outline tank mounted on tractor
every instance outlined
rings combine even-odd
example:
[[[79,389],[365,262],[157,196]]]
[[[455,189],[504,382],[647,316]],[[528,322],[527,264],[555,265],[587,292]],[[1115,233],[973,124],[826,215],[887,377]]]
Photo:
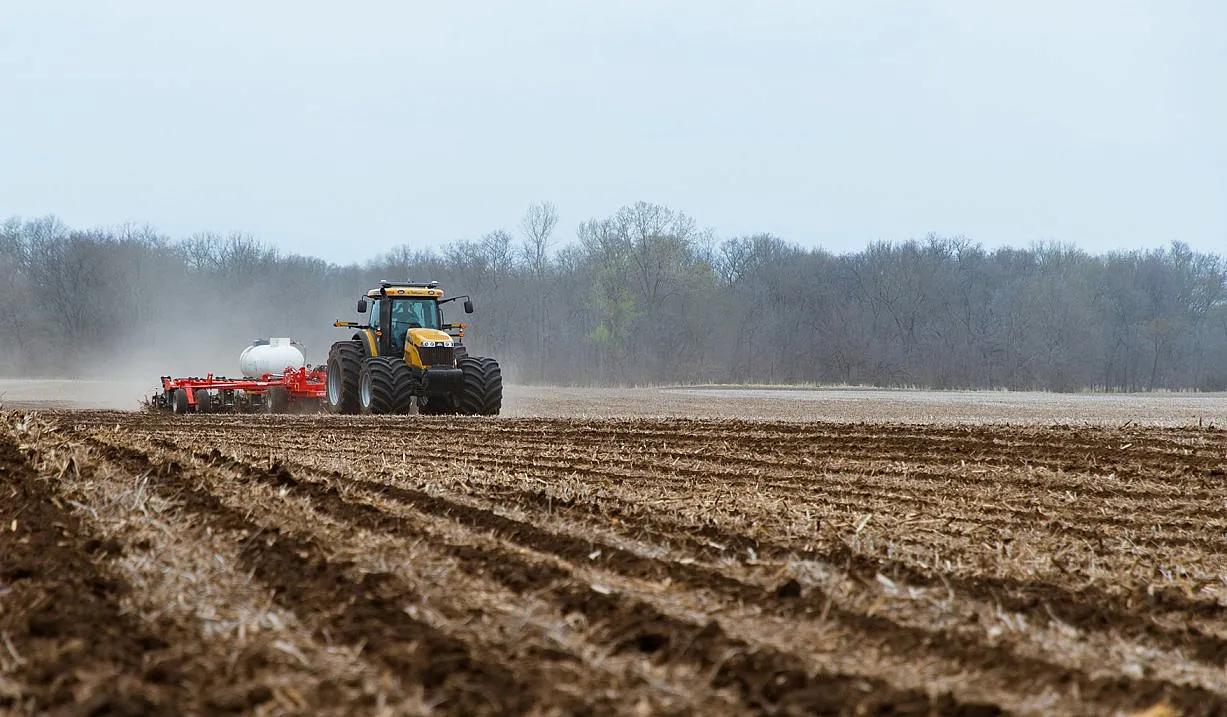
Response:
[[[379,286],[358,299],[357,312],[369,315],[369,323],[336,321],[333,326],[358,329],[349,340],[333,343],[328,357],[326,402],[331,412],[345,414],[408,414],[415,403],[421,414],[498,415],[502,402],[501,368],[495,359],[469,356],[463,342],[465,323],[445,323],[441,306],[463,298],[464,313],[473,313],[473,305],[468,296],[445,298],[436,280],[427,283],[380,281]]]

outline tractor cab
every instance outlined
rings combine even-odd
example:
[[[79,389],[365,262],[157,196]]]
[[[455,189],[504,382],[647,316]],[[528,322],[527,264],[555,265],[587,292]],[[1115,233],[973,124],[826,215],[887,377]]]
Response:
[[[370,325],[380,340],[387,339],[384,353],[403,353],[405,348],[405,339],[410,329],[428,329],[438,331],[443,325],[440,308],[433,298],[413,297],[372,297],[370,309]]]
[[[358,301],[357,312],[370,314],[367,340],[371,345],[370,355],[403,356],[407,363],[421,367],[454,364],[454,348],[463,354],[462,341],[465,324],[449,324],[444,321],[442,305],[463,298],[466,313],[473,313],[472,301],[466,296],[446,298],[437,281],[426,283],[396,283],[381,281],[379,288],[370,290]]]

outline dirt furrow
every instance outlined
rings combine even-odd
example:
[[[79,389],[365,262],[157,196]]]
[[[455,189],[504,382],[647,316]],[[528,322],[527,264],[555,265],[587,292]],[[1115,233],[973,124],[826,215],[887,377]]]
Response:
[[[499,663],[513,666],[517,674],[549,696],[543,703],[571,714],[608,714],[647,710],[653,714],[738,714],[745,711],[704,683],[694,683],[692,673],[676,677],[610,653],[610,646],[576,644],[566,615],[543,615],[537,595],[555,575],[538,569],[512,576],[505,563],[491,563],[500,571],[497,582],[504,582],[521,596],[497,599],[483,581],[470,579],[430,557],[430,553],[453,555],[467,571],[471,556],[463,544],[424,531],[415,523],[400,523],[394,531],[360,511],[338,513],[334,522],[313,503],[306,514],[275,498],[271,506],[267,496],[298,494],[296,480],[282,468],[238,463],[215,454],[192,455],[178,450],[162,454],[155,462],[204,465],[215,475],[208,478],[209,491],[220,490],[231,500],[260,495],[261,524],[293,525],[295,536],[312,535],[355,563],[349,571],[387,570],[381,565],[395,566],[396,577],[424,591],[410,600],[406,611],[422,615],[441,615],[446,619],[433,621],[481,654],[497,655]],[[404,549],[387,546],[384,536],[400,536]],[[431,581],[447,575],[446,584],[422,583],[423,578]],[[422,565],[424,574],[409,565]],[[141,452],[121,445],[120,450]],[[535,713],[548,708],[537,705]],[[410,580],[409,573],[420,572]]]
[[[120,607],[161,632],[173,632],[179,638],[166,649],[145,656],[167,680],[185,682],[187,700],[171,706],[177,712],[209,713],[248,709],[298,711],[308,703],[316,714],[346,714],[380,705],[410,713],[423,712],[427,706],[400,690],[394,677],[353,654],[315,642],[298,625],[294,615],[269,604],[266,594],[251,585],[248,576],[231,569],[238,563],[229,544],[195,524],[192,517],[157,497],[149,488],[149,473],[130,474],[85,445],[48,430],[38,439],[33,430],[27,434],[40,467],[55,474],[58,498],[71,505],[74,513],[89,522],[102,544],[109,546],[107,570],[128,586]]]
[[[547,592],[560,604],[560,613],[581,613],[590,621],[599,624],[605,641],[614,654],[630,651],[647,655],[658,651],[656,634],[641,635],[638,628],[647,621],[682,635],[691,649],[711,647],[696,666],[696,671],[708,674],[718,688],[738,687],[749,706],[769,707],[772,712],[801,700],[804,705],[818,704],[823,710],[846,704],[849,711],[854,705],[887,706],[897,714],[926,714],[930,700],[923,693],[895,690],[883,682],[856,675],[806,675],[798,658],[760,647],[754,649],[759,655],[754,664],[780,664],[779,672],[798,684],[787,687],[771,687],[766,695],[758,694],[767,687],[757,684],[767,677],[746,672],[746,666],[735,660],[723,666],[717,662],[725,655],[749,649],[743,642],[729,639],[718,630],[665,616],[649,606],[636,603],[619,608],[620,597],[591,589],[585,583],[572,581],[570,573],[545,564],[530,562],[504,550],[491,551],[464,544],[446,546],[468,563],[520,591]],[[377,533],[401,533],[409,537],[422,537],[419,526],[383,513],[370,506],[348,502],[332,487],[296,480],[288,471],[235,462],[229,464],[247,477],[307,491],[313,504],[349,525],[359,526]],[[979,707],[967,712],[947,695],[938,703],[951,706],[956,714],[979,714]],[[814,696],[805,696],[821,684],[823,697],[816,704]],[[210,460],[225,462],[220,456],[211,455]]]
[[[721,532],[710,526],[700,527],[674,523],[672,513],[640,503],[624,503],[606,494],[594,501],[575,494],[562,499],[542,489],[513,489],[504,478],[495,490],[483,490],[473,482],[464,484],[468,494],[496,505],[514,506],[527,512],[561,516],[602,529],[614,529],[625,537],[678,548],[700,560],[723,560],[733,553],[783,562],[799,560],[829,564],[851,571],[868,584],[881,574],[915,587],[950,589],[967,598],[997,604],[1042,625],[1054,620],[1080,628],[1095,630],[1107,627],[1127,638],[1144,640],[1163,648],[1188,651],[1196,659],[1216,664],[1227,658],[1227,639],[1194,626],[1193,620],[1217,622],[1227,615],[1227,611],[1212,600],[1190,600],[1178,591],[1167,589],[1120,594],[1086,586],[1074,591],[1049,582],[942,573],[895,560],[884,560],[860,553],[840,540],[827,550],[801,549],[795,546],[777,544],[736,533]],[[331,477],[356,484],[363,479],[335,471]],[[1154,620],[1162,615],[1165,623],[1179,623],[1179,627],[1167,627]],[[368,484],[372,490],[385,490],[383,483]]]
[[[147,626],[123,612],[119,601],[129,586],[111,576],[105,566],[107,555],[123,547],[102,542],[56,497],[53,478],[41,477],[32,469],[7,427],[0,427],[0,483],[2,487],[0,545],[0,660],[0,707],[13,712],[35,714],[81,706],[92,713],[177,714],[177,706],[189,703],[189,689],[157,665],[172,645],[167,638],[182,637],[181,631],[164,632],[156,626]]]
[[[924,454],[895,451],[888,455],[866,451],[854,442],[833,437],[829,445],[797,446],[796,450],[761,452],[743,436],[725,436],[721,444],[737,450],[720,450],[709,440],[700,441],[678,434],[638,445],[621,444],[605,436],[577,444],[568,442],[566,430],[551,431],[541,438],[542,430],[532,431],[533,440],[519,441],[500,432],[484,437],[484,444],[507,459],[518,453],[547,466],[558,460],[569,469],[584,472],[599,466],[605,473],[618,464],[652,477],[654,468],[667,462],[675,475],[723,474],[724,480],[803,488],[811,476],[825,472],[857,474],[871,478],[878,472],[890,474],[907,465],[910,477],[924,478],[929,472],[939,479],[949,474],[951,458],[1001,474],[1025,464],[1029,471],[982,478],[962,470],[957,478],[970,489],[980,482],[998,486],[1003,479],[1023,490],[1074,491],[1092,498],[1120,497],[1145,501],[1158,498],[1188,497],[1212,500],[1223,498],[1222,482],[1206,478],[1206,490],[1197,490],[1188,484],[1219,465],[1211,455],[1209,463],[1201,458],[1188,466],[1174,466],[1167,454],[1154,457],[1154,465],[1122,470],[1112,490],[1101,492],[1087,486],[1087,479],[1111,473],[1109,465],[1098,465],[1081,472],[1073,466],[1050,470],[1032,460],[1023,461],[991,452],[989,445],[981,454],[951,452],[937,444]],[[445,440],[422,445],[455,456],[463,447]],[[236,440],[272,448],[278,447],[246,435]],[[304,441],[293,445],[296,450],[310,451],[318,447]],[[786,480],[763,482],[783,470]],[[1136,455],[1146,450],[1125,442]],[[1179,489],[1170,485],[1175,479],[1182,483]],[[1158,479],[1140,479],[1150,475],[1165,476]],[[461,451],[469,459],[481,457]],[[1207,470],[1193,470],[1193,464]],[[747,473],[754,478],[740,478]]]
[[[819,503],[825,508],[844,508],[855,515],[874,511],[875,506],[899,513],[901,508],[912,509],[929,519],[946,519],[976,525],[995,532],[1005,529],[1032,531],[1038,523],[1047,531],[1095,542],[1123,539],[1144,543],[1148,547],[1188,547],[1227,542],[1227,521],[1215,518],[1227,515],[1227,510],[1204,513],[1195,519],[1173,519],[1170,512],[1152,502],[1118,505],[1100,501],[1103,510],[1118,509],[1124,516],[1082,513],[1067,519],[1053,514],[1067,508],[1068,500],[1055,503],[1044,500],[1045,496],[1018,494],[1013,498],[1030,503],[1026,508],[1003,505],[1002,496],[990,503],[970,489],[958,485],[962,476],[926,474],[906,470],[907,492],[889,486],[874,486],[873,476],[860,473],[833,474],[814,472],[807,474],[793,472],[782,480],[771,480],[764,476],[743,479],[760,499],[785,498],[797,502]],[[712,467],[682,469],[665,462],[650,464],[638,470],[611,470],[604,461],[594,468],[578,468],[563,461],[547,461],[496,454],[491,458],[467,457],[464,463],[502,472],[520,472],[542,478],[568,472],[600,479],[635,481],[648,485],[662,482],[682,489],[696,478],[727,484],[734,483]],[[1152,525],[1166,531],[1195,530],[1203,534],[1198,538],[1140,533]],[[928,498],[940,490],[941,500]],[[1224,493],[1217,505],[1222,508]]]
[[[598,523],[613,517],[623,522],[622,532],[629,536],[648,536],[669,544],[685,546],[707,560],[724,557],[730,547],[771,559],[803,559],[844,566],[859,565],[858,575],[871,582],[880,573],[919,586],[944,584],[970,598],[993,602],[1045,625],[1052,619],[1092,630],[1109,624],[1127,638],[1145,640],[1164,648],[1189,650],[1199,660],[1218,661],[1227,650],[1223,637],[1187,622],[1191,619],[1216,622],[1224,612],[1213,600],[1188,600],[1172,589],[1109,595],[1097,589],[1080,586],[1075,590],[1043,581],[956,575],[945,571],[934,573],[930,568],[864,555],[838,540],[827,550],[815,550],[808,546],[772,543],[768,540],[747,538],[744,534],[722,532],[710,526],[674,525],[673,516],[643,503],[622,502],[605,490],[595,505],[574,496],[561,501],[543,492],[498,490],[488,495],[493,502],[509,501],[529,510],[565,511],[581,520],[596,517]],[[1166,614],[1165,625],[1154,621],[1153,616]],[[478,487],[471,482],[465,485],[466,492]],[[652,517],[645,521],[644,511]]]
[[[595,590],[566,567],[528,559],[512,550],[469,544],[446,546],[471,567],[517,590],[549,595],[558,602],[561,614],[580,613],[591,623],[600,623],[609,648],[616,654],[632,649],[660,660],[697,659],[701,673],[717,669],[712,678],[716,687],[736,687],[747,706],[777,711],[845,709],[886,709],[891,714],[928,714],[927,710],[937,708],[944,714],[992,714],[998,711],[986,705],[960,703],[948,694],[934,700],[917,691],[896,689],[881,680],[861,675],[807,674],[802,658],[727,637],[716,623],[694,624],[666,615],[647,603],[606,590]],[[612,546],[584,541],[425,493],[357,480],[349,485],[483,532],[488,532],[569,564],[587,564],[646,581],[672,581],[696,589],[717,591],[726,600],[770,605],[776,599],[770,591],[731,578],[701,566],[656,561]],[[341,521],[376,532],[421,537],[421,526],[367,504],[346,499],[335,486],[312,480],[301,480],[284,467],[274,471],[277,481],[308,493],[314,506]],[[721,662],[722,656],[754,650],[756,670],[767,663],[769,674],[786,675],[791,685],[762,685],[763,676],[748,671],[740,661]],[[231,465],[252,479],[269,479],[269,472],[257,465],[232,460]],[[797,616],[818,612],[812,608],[794,611]],[[825,694],[819,701],[810,693],[819,689]],[[677,643],[687,646],[678,652]]]
[[[1199,547],[1207,559],[1217,562],[1215,544],[1221,536],[1213,533],[1203,538],[1159,535],[1144,530],[1147,517],[1138,515],[1137,534],[1100,533],[1082,526],[1096,524],[1095,518],[1084,514],[1062,519],[1048,513],[1035,513],[1036,505],[1030,509],[952,500],[932,501],[905,493],[883,496],[845,486],[852,481],[842,481],[839,490],[864,498],[862,502],[846,500],[843,492],[833,495],[821,492],[820,483],[806,503],[790,501],[790,511],[812,513],[811,524],[819,516],[836,518],[836,522],[853,522],[867,513],[886,515],[903,513],[906,507],[914,508],[918,518],[946,520],[948,526],[955,524],[980,528],[984,534],[958,541],[960,530],[950,530],[928,538],[905,525],[901,533],[887,535],[895,547],[911,545],[917,554],[930,553],[935,540],[940,543],[942,554],[949,560],[980,566],[985,559],[984,542],[1015,541],[1017,546],[1029,541],[1068,540],[1071,536],[1082,540],[1074,546],[1104,565],[1118,560],[1124,566],[1141,563],[1162,565],[1182,556],[1188,569],[1195,566],[1187,551],[1177,554],[1180,548]],[[484,459],[466,459],[463,464],[470,473],[476,464],[492,471],[518,473],[548,481],[556,481],[560,474],[535,468],[531,463],[503,462],[496,454]],[[763,507],[765,501],[775,498],[772,494],[735,495],[732,501],[724,501],[725,509],[734,508],[746,516],[772,515],[773,511]],[[604,481],[637,482],[635,475],[610,474],[598,469],[590,471],[590,477]],[[1078,568],[1069,564],[1051,569],[1052,573],[1075,574]],[[977,516],[984,511],[996,513],[1004,518],[990,521]],[[697,491],[696,485],[678,485],[672,493]],[[801,546],[810,542],[810,530],[802,530]],[[965,554],[959,551],[968,547],[973,550]]]
[[[848,703],[845,679],[868,680],[894,703],[906,704],[918,685],[937,685],[960,710],[987,701],[1026,713],[1135,711],[1163,699],[1186,715],[1226,711],[1227,686],[1215,667],[1227,658],[1227,613],[1221,545],[1227,541],[1227,433],[1217,430],[1074,426],[946,426],[664,419],[602,420],[233,416],[134,417],[78,414],[82,431],[122,422],[129,447],[148,439],[160,455],[191,464],[215,446],[214,467],[182,473],[245,520],[311,545],[351,583],[367,574],[388,575],[410,607],[449,598],[421,569],[378,568],[417,555],[457,575],[457,584],[503,596],[497,606],[461,592],[448,610],[415,613],[422,625],[463,645],[478,660],[532,682],[565,662],[608,690],[664,695],[705,674],[716,712],[813,708],[799,694],[826,686]],[[762,670],[802,670],[807,681],[765,701],[755,685],[770,677],[740,668],[730,677],[713,657],[673,650],[680,641],[767,657]],[[529,619],[538,635],[551,621],[570,626],[517,654],[503,632],[516,619]],[[539,692],[531,704],[569,705],[562,692]],[[267,515],[244,516],[245,499],[259,495]],[[360,545],[379,546],[377,559],[353,552]],[[562,651],[551,657],[533,652],[545,644]],[[499,610],[517,597],[525,612]],[[318,625],[323,613],[313,606],[307,620]],[[312,598],[304,593],[284,598],[284,605]],[[634,679],[610,679],[612,665]],[[694,635],[714,625],[716,637]]]
[[[506,665],[473,652],[467,644],[411,616],[404,608],[418,601],[417,596],[394,575],[383,573],[356,574],[349,563],[330,561],[327,550],[310,539],[275,527],[262,526],[225,504],[178,462],[158,464],[138,449],[113,447],[116,457],[132,466],[157,472],[156,489],[208,523],[211,530],[224,532],[241,541],[239,555],[242,567],[271,590],[276,601],[315,629],[321,640],[360,647],[362,655],[390,669],[408,683],[421,685],[437,711],[459,715],[527,713],[541,698],[540,687],[528,684]]]
[[[660,456],[630,461],[597,454],[576,462],[534,456],[525,448],[464,456],[465,464],[508,472],[521,471],[539,476],[570,473],[602,479],[632,480],[645,485],[662,483],[682,489],[695,478],[728,484],[747,483],[762,497],[779,497],[799,501],[820,501],[826,506],[847,507],[861,514],[875,505],[909,506],[931,518],[953,517],[993,530],[1012,528],[1031,530],[1038,518],[1049,531],[1100,543],[1106,540],[1127,540],[1150,549],[1177,548],[1227,542],[1227,508],[1223,508],[1227,491],[1219,491],[1215,498],[1194,509],[1193,496],[1186,496],[1176,509],[1169,495],[1167,503],[1099,500],[1100,512],[1061,516],[1069,512],[1070,494],[1032,493],[1017,485],[1014,478],[1002,477],[995,483],[969,480],[967,470],[943,473],[901,468],[909,490],[900,492],[898,476],[890,475],[891,466],[864,466],[859,472],[833,473],[811,470],[804,473],[780,464],[767,472],[748,477],[726,472],[718,463],[681,466]],[[423,458],[446,459],[451,455],[445,447],[425,446],[415,451]],[[1029,505],[1025,509],[1000,504],[1010,497]],[[997,501],[987,503],[981,495],[990,484]],[[358,450],[357,455],[368,459],[383,457],[378,451],[368,454]],[[1195,517],[1173,516],[1173,512],[1197,510]],[[1197,531],[1200,537],[1166,534],[1179,531]],[[1161,527],[1165,534],[1147,533],[1147,526]],[[840,499],[831,497],[832,489],[839,489]],[[255,449],[250,443],[235,448]],[[856,465],[845,465],[845,470],[855,469]],[[941,500],[925,497],[940,494]],[[1089,496],[1078,495],[1084,503]]]
[[[72,411],[74,425],[103,427],[120,423],[142,430],[204,429],[242,433],[255,424],[265,424],[287,434],[324,430],[361,433],[383,430],[444,435],[451,431],[480,431],[493,439],[521,443],[561,441],[578,445],[613,443],[671,444],[682,446],[710,446],[714,441],[735,440],[765,454],[789,455],[816,445],[825,453],[832,447],[854,445],[858,453],[906,448],[909,455],[924,454],[931,448],[948,455],[1016,450],[1026,454],[1054,454],[1085,458],[1120,458],[1123,444],[1167,456],[1218,461],[1218,452],[1227,442],[1227,431],[1222,429],[1086,426],[990,425],[750,421],[704,418],[633,418],[623,419],[525,418],[497,420],[445,417],[419,417],[413,420],[317,415],[300,416],[228,415],[169,417],[164,415],[109,411]]]
[[[802,619],[831,619],[856,632],[858,641],[877,650],[902,656],[927,653],[991,675],[986,681],[1009,685],[1020,674],[1028,674],[1029,689],[1057,691],[1071,685],[1084,698],[1117,707],[1131,707],[1161,698],[1184,706],[1215,705],[1227,711],[1227,700],[1203,688],[1155,680],[1119,677],[1087,678],[1079,671],[1036,658],[1022,656],[1008,645],[987,645],[982,636],[946,630],[933,630],[899,622],[883,616],[856,612],[842,607],[815,587],[802,596],[799,586],[784,585],[774,590],[738,580],[699,564],[658,561],[595,539],[582,539],[499,514],[488,508],[475,507],[419,491],[350,477],[346,483],[433,515],[445,516],[477,530],[488,531],[544,554],[555,555],[572,564],[584,564],[649,582],[668,581],[691,589],[713,591],[727,603],[756,605],[776,615]],[[366,505],[345,501],[335,488],[319,482],[297,480],[286,469],[279,479],[293,481],[296,487],[309,491],[313,501],[329,513],[352,522],[359,514],[371,530],[393,532],[403,529],[404,521]],[[489,560],[515,565],[521,578],[525,571],[522,562],[504,551]],[[249,475],[258,475],[261,470],[246,463]]]

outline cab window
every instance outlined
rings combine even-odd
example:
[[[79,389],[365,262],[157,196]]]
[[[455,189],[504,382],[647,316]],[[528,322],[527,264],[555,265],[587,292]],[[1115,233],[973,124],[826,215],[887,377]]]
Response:
[[[371,302],[371,306],[369,312],[370,319],[369,323],[372,329],[379,329],[380,325],[380,314],[381,304],[380,300],[377,299]]]

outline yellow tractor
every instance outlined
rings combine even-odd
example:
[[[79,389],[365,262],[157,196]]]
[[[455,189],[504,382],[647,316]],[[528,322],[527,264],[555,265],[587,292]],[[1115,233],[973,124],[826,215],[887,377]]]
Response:
[[[442,305],[462,298],[465,313],[473,313],[473,303],[466,295],[446,299],[436,280],[426,283],[381,281],[379,288],[370,290],[357,301],[358,314],[370,313],[369,323],[336,321],[333,326],[358,329],[349,340],[333,343],[327,363],[326,402],[332,412],[342,414],[409,414],[415,402],[420,414],[498,415],[502,402],[501,370],[495,359],[469,356],[462,342],[465,324],[444,322]]]

